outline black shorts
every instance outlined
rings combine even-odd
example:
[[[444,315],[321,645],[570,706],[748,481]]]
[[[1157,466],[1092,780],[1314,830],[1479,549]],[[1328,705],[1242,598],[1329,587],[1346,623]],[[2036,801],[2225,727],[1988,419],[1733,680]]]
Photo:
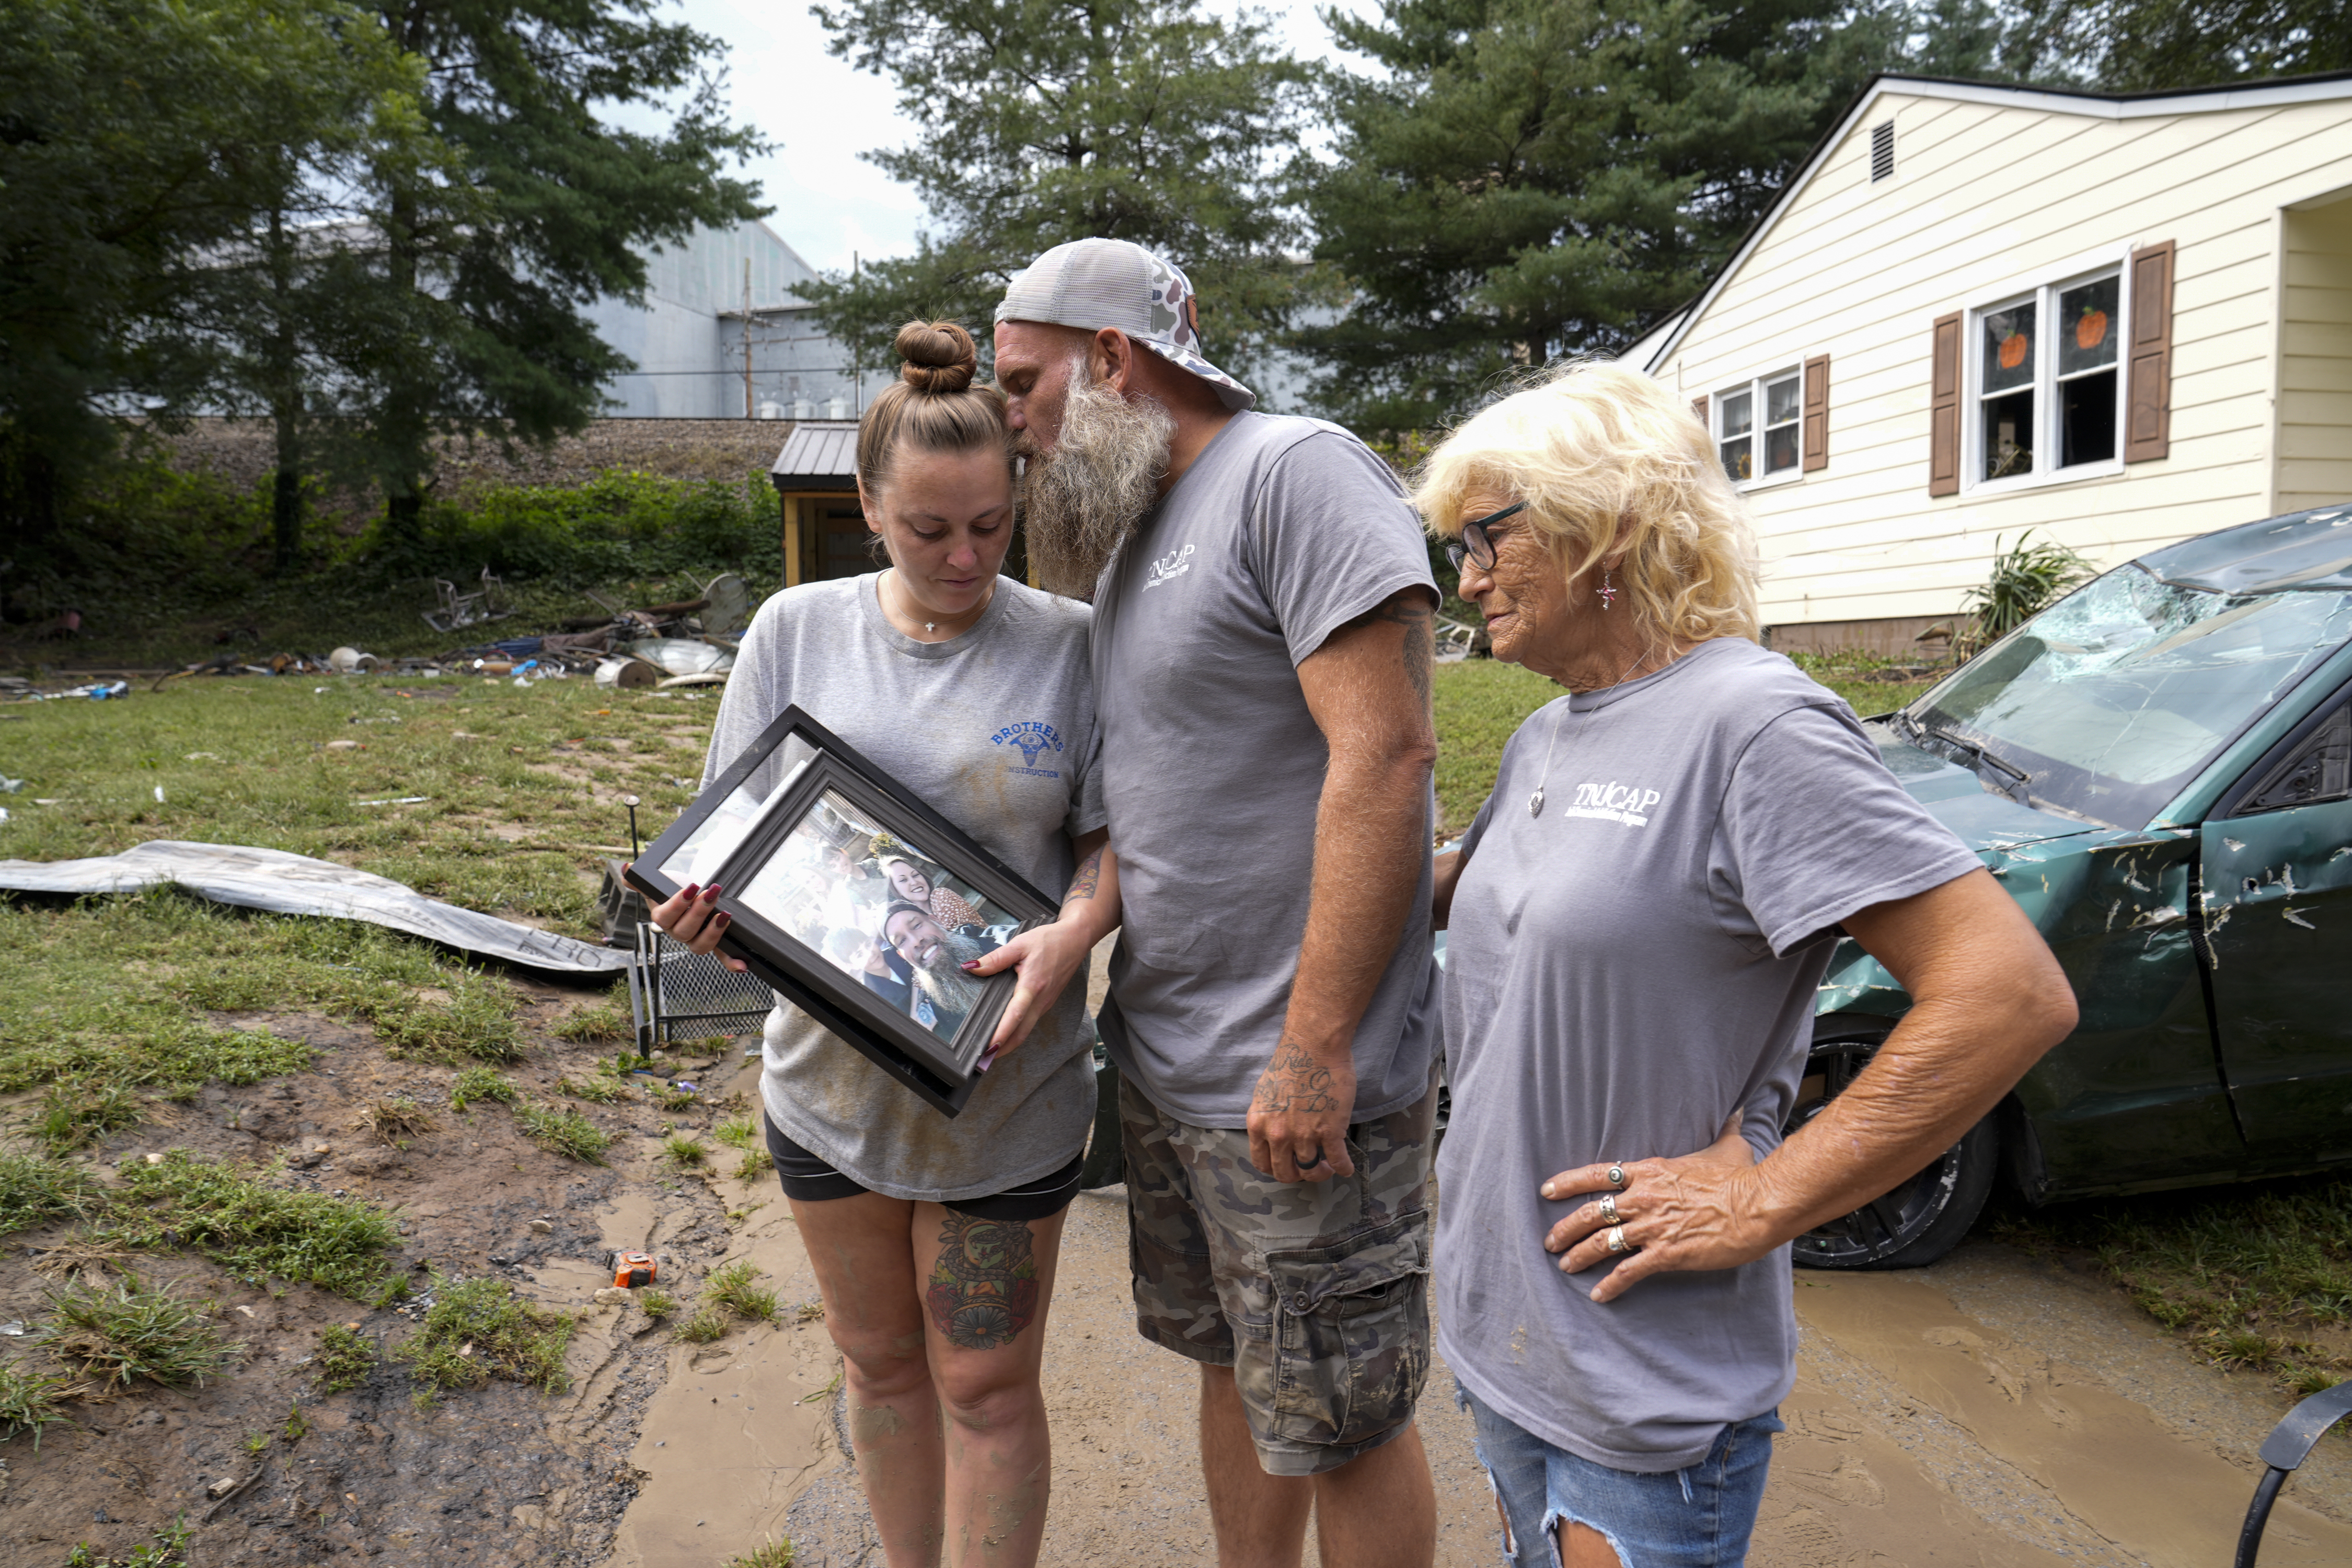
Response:
[[[1002,1193],[945,1202],[943,1206],[978,1218],[1003,1223],[1024,1223],[1049,1217],[1064,1209],[1079,1191],[1084,1162],[1083,1151],[1064,1167]],[[821,1202],[856,1196],[872,1191],[815,1154],[786,1138],[763,1113],[766,1143],[787,1198],[801,1202]]]

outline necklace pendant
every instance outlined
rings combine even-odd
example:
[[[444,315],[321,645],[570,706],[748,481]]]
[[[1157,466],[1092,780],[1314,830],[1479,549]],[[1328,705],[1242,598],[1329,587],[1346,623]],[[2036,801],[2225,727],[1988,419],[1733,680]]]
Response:
[[[1530,795],[1528,802],[1528,809],[1531,818],[1539,816],[1544,804],[1545,796],[1544,788],[1539,785]]]
[[[935,623],[927,621],[924,625],[926,632],[936,632],[937,627]]]

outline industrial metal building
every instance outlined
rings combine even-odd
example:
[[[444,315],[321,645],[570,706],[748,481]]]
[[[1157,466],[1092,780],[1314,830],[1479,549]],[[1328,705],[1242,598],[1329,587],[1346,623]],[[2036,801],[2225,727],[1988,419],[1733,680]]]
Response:
[[[752,219],[730,230],[698,229],[683,246],[654,251],[647,258],[647,282],[642,306],[605,298],[584,312],[605,341],[637,363],[636,368],[608,384],[615,417],[854,419],[862,410],[866,388],[881,384],[817,326],[795,290],[816,278],[814,270],[764,223]]]

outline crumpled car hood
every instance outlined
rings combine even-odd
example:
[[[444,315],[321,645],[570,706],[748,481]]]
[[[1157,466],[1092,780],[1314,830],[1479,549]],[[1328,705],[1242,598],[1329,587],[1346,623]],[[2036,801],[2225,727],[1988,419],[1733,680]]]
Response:
[[[1973,771],[1919,749],[1897,738],[1888,725],[1865,725],[1886,764],[1906,789],[1975,852],[2006,852],[2021,845],[2102,831],[2094,825],[2033,808],[1988,790]]]

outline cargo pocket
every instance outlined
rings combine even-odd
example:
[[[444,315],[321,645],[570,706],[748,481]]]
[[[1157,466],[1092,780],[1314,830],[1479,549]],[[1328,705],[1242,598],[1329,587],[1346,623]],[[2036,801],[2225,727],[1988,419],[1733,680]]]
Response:
[[[1431,1360],[1427,1294],[1429,1219],[1419,1210],[1328,1247],[1268,1253],[1265,1261],[1275,1300],[1272,1434],[1297,1442],[1349,1447],[1374,1440],[1411,1418]]]

